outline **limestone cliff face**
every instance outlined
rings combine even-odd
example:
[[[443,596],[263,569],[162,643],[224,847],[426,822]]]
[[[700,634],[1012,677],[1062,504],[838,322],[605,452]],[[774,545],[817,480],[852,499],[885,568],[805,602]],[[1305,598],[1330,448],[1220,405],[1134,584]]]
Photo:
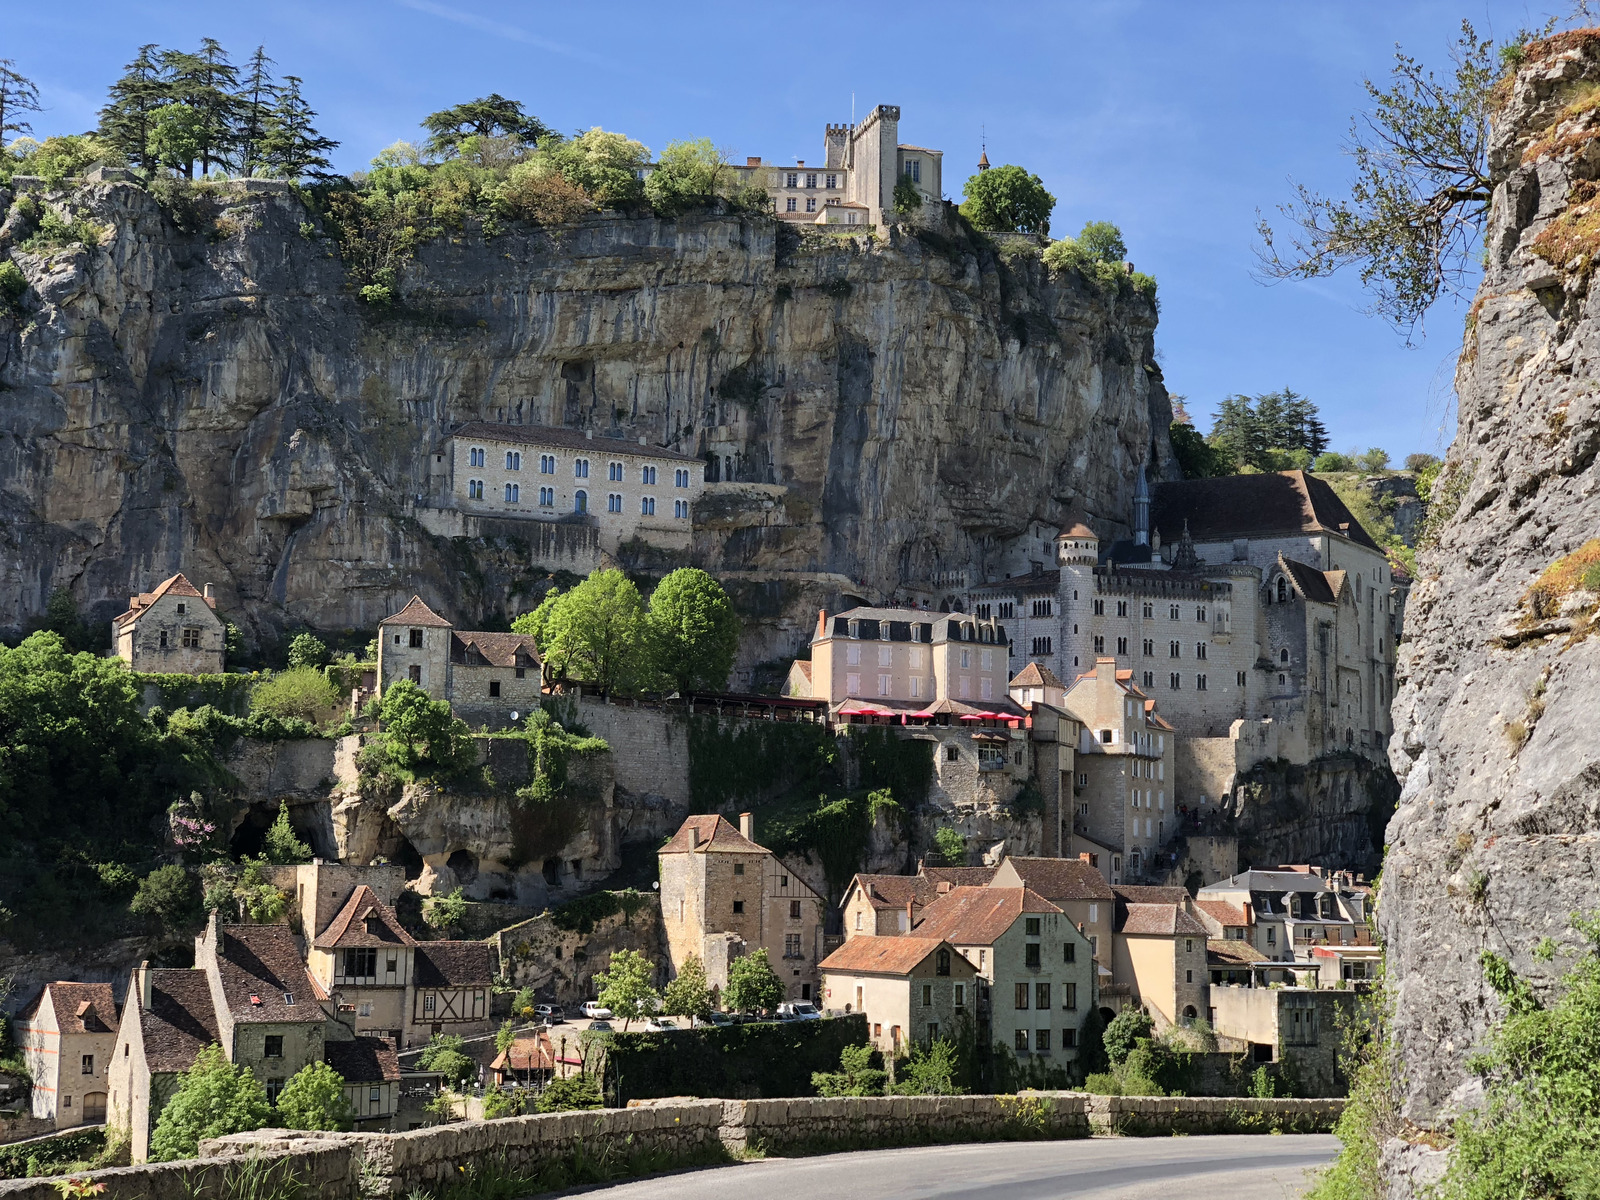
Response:
[[[1593,211],[1600,139],[1593,110],[1564,111],[1580,85],[1600,81],[1600,31],[1579,31],[1534,45],[1495,127],[1491,158],[1498,183],[1487,240],[1489,267],[1471,312],[1458,374],[1459,430],[1432,502],[1449,517],[1421,560],[1401,652],[1391,760],[1404,787],[1389,836],[1379,912],[1397,991],[1396,1027],[1405,1064],[1406,1116],[1427,1123],[1473,1097],[1464,1061],[1499,1009],[1476,961],[1485,948],[1507,955],[1519,970],[1546,986],[1562,964],[1541,964],[1529,953],[1544,935],[1571,942],[1567,914],[1600,908],[1600,744],[1593,732],[1600,701],[1600,639],[1587,634],[1595,596],[1584,592],[1534,612],[1524,597],[1544,569],[1600,532],[1600,291],[1592,286],[1598,226]]]
[[[543,569],[565,566],[558,549],[516,536],[452,541],[429,536],[413,517],[435,444],[456,422],[484,418],[585,427],[717,458],[715,480],[698,519],[693,561],[729,576],[766,632],[749,656],[789,651],[810,631],[805,608],[847,595],[939,594],[950,572],[981,570],[1028,521],[1081,505],[1110,535],[1124,528],[1139,463],[1170,475],[1169,404],[1153,359],[1154,307],[1126,292],[1108,296],[1073,274],[1049,277],[1034,256],[973,239],[952,223],[845,238],[801,237],[764,219],[710,214],[673,221],[600,215],[552,232],[521,226],[487,240],[476,226],[426,244],[406,270],[397,308],[378,312],[351,296],[335,244],[294,196],[268,185],[231,185],[185,213],[185,233],[148,192],[115,182],[35,197],[109,227],[102,247],[43,256],[9,248],[32,284],[16,319],[0,318],[0,628],[19,628],[63,585],[100,618],[121,610],[128,594],[176,570],[217,585],[222,609],[250,632],[272,638],[286,626],[369,627],[416,589],[464,622],[520,610]],[[642,552],[631,565],[658,570],[677,563]]]

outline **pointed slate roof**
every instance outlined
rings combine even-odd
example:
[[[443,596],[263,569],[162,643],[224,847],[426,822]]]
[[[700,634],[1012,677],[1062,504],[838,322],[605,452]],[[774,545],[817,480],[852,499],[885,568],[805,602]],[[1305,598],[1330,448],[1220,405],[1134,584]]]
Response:
[[[45,985],[36,998],[18,1016],[18,1020],[31,1021],[41,1008],[47,995],[50,999],[58,1030],[64,1035],[113,1032],[117,1025],[117,1012],[110,983],[87,983],[67,981],[55,981]]]
[[[1064,687],[1063,683],[1050,669],[1035,662],[1030,662],[1009,682],[1011,687],[1027,686],[1038,687]]]
[[[1319,569],[1292,559],[1287,558],[1280,554],[1277,558],[1278,567],[1289,579],[1293,587],[1305,600],[1330,604],[1335,603],[1343,586],[1346,574],[1343,570],[1324,572]]]
[[[397,1053],[390,1039],[370,1036],[359,1036],[350,1041],[327,1041],[324,1046],[324,1060],[349,1084],[371,1084],[399,1080],[401,1075]]]
[[[451,639],[451,657],[453,662],[466,665],[484,665],[505,668],[540,666],[541,660],[537,643],[533,637],[511,633],[478,631],[455,631]],[[468,655],[474,651],[481,659],[481,663],[468,663]]]
[[[267,925],[218,925],[217,959],[224,999],[236,1023],[320,1023],[327,1018],[318,1001],[318,989],[307,971],[288,924]]]
[[[417,942],[401,925],[395,913],[379,899],[369,886],[362,884],[355,888],[344,905],[313,943],[319,949],[377,946],[416,946]]]
[[[490,986],[493,976],[489,946],[486,942],[455,940],[416,943],[414,980],[416,987],[436,988],[458,986]]]
[[[413,595],[410,601],[397,613],[380,621],[379,625],[398,624],[447,628],[452,628],[452,623],[440,616],[428,607],[419,595]]]

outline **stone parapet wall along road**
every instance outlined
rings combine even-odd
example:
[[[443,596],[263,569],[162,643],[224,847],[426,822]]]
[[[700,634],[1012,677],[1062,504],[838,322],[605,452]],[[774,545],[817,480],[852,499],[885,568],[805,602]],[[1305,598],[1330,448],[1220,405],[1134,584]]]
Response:
[[[264,1130],[205,1141],[202,1159],[92,1172],[94,1180],[107,1184],[102,1200],[225,1200],[240,1193],[241,1172],[286,1171],[319,1200],[387,1200],[419,1190],[437,1193],[445,1182],[486,1163],[505,1170],[537,1169],[581,1149],[586,1155],[648,1156],[657,1168],[671,1162],[703,1163],[713,1156],[759,1150],[774,1154],[979,1141],[1065,1139],[1110,1135],[1318,1132],[1331,1130],[1344,1106],[1341,1099],[1297,1100],[1107,1097],[1068,1092],[1027,1092],[1014,1096],[930,1096],[730,1101],[681,1099],[644,1102],[632,1108],[526,1116],[495,1121],[465,1121],[397,1134],[310,1133]],[[55,1182],[49,1179],[0,1181],[0,1200],[59,1200]]]

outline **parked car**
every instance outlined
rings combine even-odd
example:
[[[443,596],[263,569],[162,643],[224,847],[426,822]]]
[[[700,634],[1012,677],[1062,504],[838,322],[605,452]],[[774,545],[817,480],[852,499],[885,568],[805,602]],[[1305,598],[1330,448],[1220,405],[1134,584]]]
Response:
[[[582,1006],[582,1014],[591,1019],[607,1019],[613,1016],[611,1011],[597,1001],[587,1001]]]
[[[565,1023],[566,1019],[563,1007],[555,1005],[535,1005],[533,1010],[535,1019],[550,1025]]]
[[[588,1022],[586,1029],[592,1031],[611,1031],[613,1027],[609,1021],[602,1019],[595,1019]]]
[[[713,1010],[708,1016],[698,1019],[698,1023],[718,1027],[729,1026],[737,1023],[736,1017],[727,1013]]]
[[[809,1001],[798,1001],[779,1004],[777,1011],[778,1019],[787,1021],[794,1020],[820,1020],[822,1015],[813,1003]]]
[[[655,1033],[673,1031],[677,1031],[679,1027],[673,1019],[669,1017],[654,1016],[648,1019],[643,1026],[644,1031]]]

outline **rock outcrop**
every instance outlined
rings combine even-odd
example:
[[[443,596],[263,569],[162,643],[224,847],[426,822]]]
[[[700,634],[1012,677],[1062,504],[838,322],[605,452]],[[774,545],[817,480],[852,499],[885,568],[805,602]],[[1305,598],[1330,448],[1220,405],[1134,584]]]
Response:
[[[1600,638],[1591,636],[1594,596],[1532,586],[1550,566],[1600,533],[1600,290],[1592,286],[1600,241],[1600,124],[1588,100],[1600,82],[1600,32],[1589,29],[1532,44],[1495,121],[1491,150],[1495,187],[1484,281],[1470,312],[1457,377],[1459,431],[1432,494],[1437,540],[1422,551],[1400,656],[1391,760],[1403,787],[1388,839],[1379,913],[1395,989],[1395,1029],[1403,1061],[1404,1117],[1423,1125],[1442,1120],[1474,1094],[1465,1061],[1501,1010],[1478,965],[1484,949],[1504,955],[1543,991],[1564,968],[1530,953],[1545,935],[1572,944],[1568,914],[1600,908],[1600,745],[1592,728],[1600,705]]]
[[[941,595],[956,572],[982,573],[1032,518],[1057,519],[1072,505],[1088,511],[1106,536],[1124,532],[1139,464],[1170,476],[1169,405],[1153,355],[1154,305],[1132,293],[1045,271],[1033,246],[994,247],[946,214],[927,227],[839,237],[797,233],[764,217],[706,214],[671,221],[600,214],[556,230],[517,225],[488,238],[476,224],[426,243],[408,266],[395,307],[375,310],[351,294],[335,240],[286,186],[254,182],[203,189],[176,212],[133,183],[103,183],[30,197],[104,226],[103,245],[24,254],[15,219],[0,240],[31,283],[16,315],[0,315],[0,628],[19,629],[63,586],[101,620],[120,610],[128,594],[175,570],[217,585],[222,609],[253,637],[273,640],[289,627],[368,628],[417,590],[462,621],[482,621],[524,608],[545,572],[568,565],[558,551],[497,521],[493,538],[432,537],[416,521],[417,498],[428,493],[430,451],[453,425],[471,419],[541,422],[618,433],[706,457],[712,483],[697,523],[692,560],[727,577],[754,623],[747,663],[794,650],[820,603],[846,596]],[[678,564],[640,549],[629,564],[650,572]]]

